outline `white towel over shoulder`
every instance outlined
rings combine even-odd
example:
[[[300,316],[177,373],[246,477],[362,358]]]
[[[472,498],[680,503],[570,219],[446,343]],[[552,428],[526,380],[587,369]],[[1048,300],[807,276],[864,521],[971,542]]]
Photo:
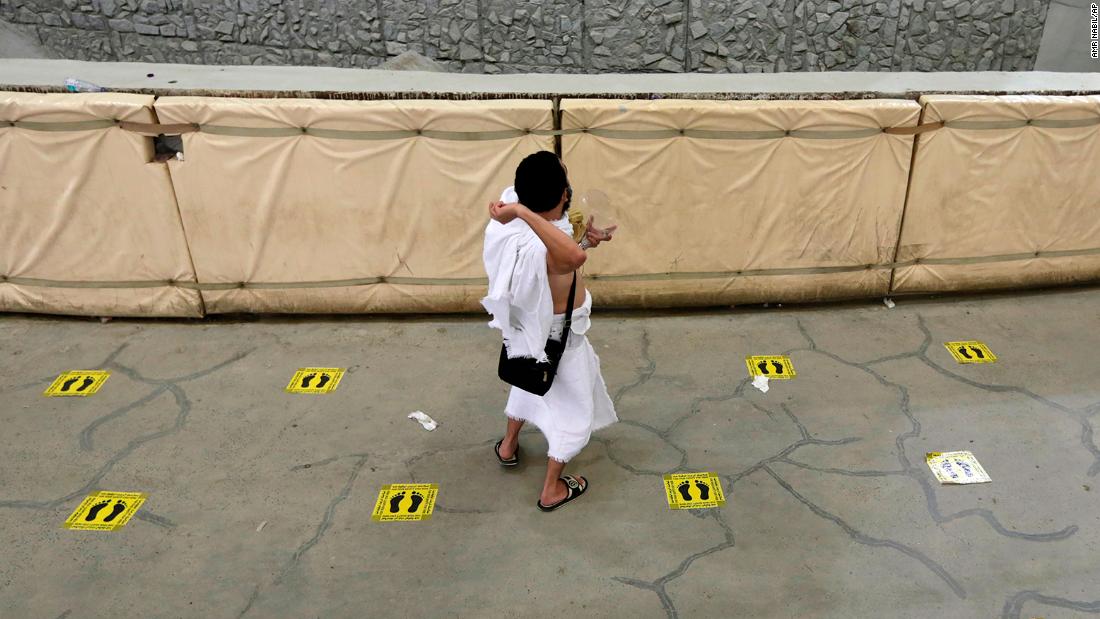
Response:
[[[489,293],[481,302],[494,317],[489,325],[502,331],[509,356],[546,359],[545,344],[549,337],[560,341],[564,330],[564,314],[555,315],[547,271],[545,246],[525,222],[517,220],[504,225],[491,221],[486,230],[484,258],[490,284]],[[547,439],[548,457],[563,462],[569,461],[587,445],[593,432],[616,422],[617,417],[601,373],[599,358],[586,336],[591,324],[592,296],[585,290],[583,303],[573,311],[569,339],[553,384],[545,396],[537,396],[515,387],[511,389],[505,412],[511,418],[530,422],[538,427]],[[554,223],[563,233],[571,236],[573,228],[566,217]],[[505,203],[518,201],[510,187],[501,198]]]
[[[553,301],[550,292],[546,261],[546,247],[527,223],[518,218],[505,225],[490,219],[485,232],[483,258],[489,281],[488,295],[480,301],[493,318],[489,326],[501,330],[509,358],[526,357],[546,361],[545,344],[549,336],[553,315]],[[509,187],[502,193],[501,200],[509,203],[519,201],[513,188]],[[564,217],[553,224],[567,234],[572,234],[572,225]]]

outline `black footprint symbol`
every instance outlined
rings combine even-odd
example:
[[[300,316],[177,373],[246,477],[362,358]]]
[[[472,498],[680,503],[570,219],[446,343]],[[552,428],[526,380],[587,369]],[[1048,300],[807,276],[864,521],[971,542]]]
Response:
[[[414,491],[411,494],[411,499],[412,503],[409,509],[409,513],[415,513],[418,509],[424,499],[422,495],[418,492]]]
[[[85,517],[85,521],[88,522],[94,521],[97,517],[100,511],[106,507],[110,502],[108,499],[107,501],[103,501],[92,506]]]
[[[112,510],[103,520],[105,522],[110,522],[126,510],[127,506],[122,500],[118,500]]]
[[[73,377],[64,382],[62,386],[61,391],[68,391],[71,386],[78,380],[78,377]]]
[[[960,346],[958,349],[959,353],[965,358],[967,359],[971,359],[973,358],[967,351],[965,346]]]
[[[767,361],[762,361],[756,366],[762,371],[760,372],[764,375],[768,375],[770,373],[769,372],[767,368]]]
[[[701,481],[697,480],[696,482],[696,486],[699,491],[701,496],[701,500],[705,501],[709,499],[710,490],[709,485]]]
[[[772,364],[775,370],[776,374],[784,374],[784,367],[782,363],[775,361],[771,361]]]
[[[310,382],[315,378],[316,374],[311,373],[302,378],[301,388],[310,388]]]
[[[399,505],[406,495],[403,491],[397,494],[392,496],[390,500],[390,504],[389,509],[390,513],[398,513],[400,509]]]
[[[94,379],[90,377],[85,377],[83,383],[75,391],[83,391],[87,388],[94,383]]]
[[[984,353],[980,350],[982,349],[972,346],[970,346],[970,348],[976,355],[979,359],[983,359],[985,358]]]
[[[330,376],[326,374],[322,374],[318,383],[317,388],[320,389],[324,387],[330,380]]]
[[[690,501],[693,499],[689,493],[690,486],[690,482],[684,481],[677,488],[681,495],[684,501]]]

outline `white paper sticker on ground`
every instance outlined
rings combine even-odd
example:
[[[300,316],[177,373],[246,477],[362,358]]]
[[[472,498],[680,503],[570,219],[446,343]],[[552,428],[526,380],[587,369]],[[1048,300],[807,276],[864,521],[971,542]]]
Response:
[[[989,483],[991,479],[972,453],[968,451],[957,451],[955,452],[931,452],[926,455],[926,462],[939,482],[945,484],[958,484]]]
[[[438,424],[432,418],[421,411],[416,411],[409,414],[408,418],[418,421],[426,430],[431,431],[435,429]]]
[[[896,304],[893,300],[887,297],[883,301],[886,307],[890,309],[894,308]]]
[[[767,393],[770,389],[769,384],[769,377],[761,375],[757,375],[752,381],[752,385],[763,393]]]

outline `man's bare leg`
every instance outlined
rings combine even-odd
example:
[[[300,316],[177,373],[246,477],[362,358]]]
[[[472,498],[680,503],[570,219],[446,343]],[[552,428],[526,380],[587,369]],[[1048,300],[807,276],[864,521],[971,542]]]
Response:
[[[525,422],[522,420],[513,419],[509,417],[507,421],[506,433],[499,449],[500,457],[506,460],[510,459],[515,453],[518,447],[518,442],[519,434]]]
[[[560,479],[566,464],[548,457],[546,477],[540,497],[540,501],[543,506],[551,506],[561,501],[567,497],[569,490],[565,482]],[[583,477],[577,478],[587,484],[587,480]]]
[[[564,482],[559,479],[565,466],[565,462],[560,462],[548,457],[547,466],[547,470],[543,488],[540,497],[540,502],[545,506],[549,506],[557,503],[566,497],[568,493],[568,489]]]

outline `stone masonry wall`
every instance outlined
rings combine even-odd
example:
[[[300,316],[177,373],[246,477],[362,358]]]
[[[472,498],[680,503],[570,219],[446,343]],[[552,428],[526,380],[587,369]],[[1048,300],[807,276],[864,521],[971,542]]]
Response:
[[[407,50],[417,51],[455,72],[756,72],[837,70],[890,71],[1030,70],[1034,65],[1049,0],[553,0],[290,0],[0,0],[0,19],[33,28],[45,48],[60,57],[88,60],[169,62],[204,64],[312,65],[371,68]]]

